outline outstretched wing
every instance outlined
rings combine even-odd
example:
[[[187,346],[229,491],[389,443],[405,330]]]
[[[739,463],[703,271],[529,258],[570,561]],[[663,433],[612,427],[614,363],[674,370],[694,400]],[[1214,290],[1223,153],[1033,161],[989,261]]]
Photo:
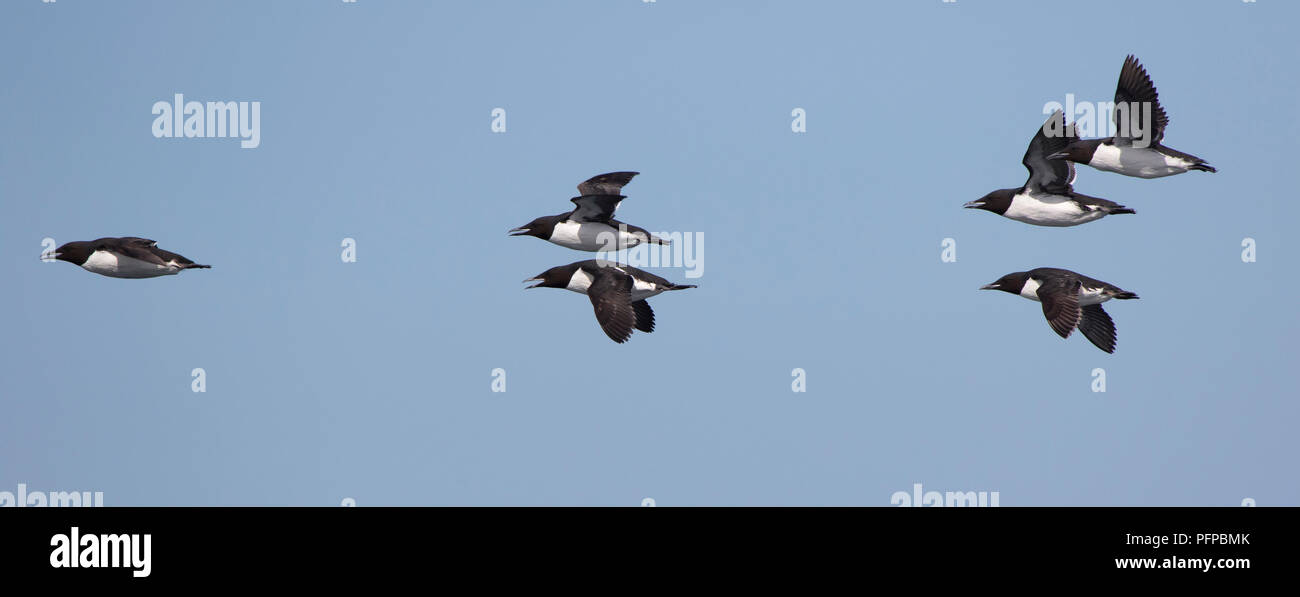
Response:
[[[1161,141],[1169,119],[1159,102],[1157,90],[1145,69],[1134,55],[1129,55],[1125,60],[1120,75],[1114,99],[1116,106],[1113,119],[1116,126],[1115,143],[1123,145],[1130,145],[1137,130],[1150,130],[1150,138],[1153,143]],[[1147,104],[1150,108],[1150,122],[1145,118]],[[1125,114],[1126,122],[1121,122],[1121,114]]]
[[[1035,133],[1022,159],[1022,163],[1029,171],[1030,175],[1026,185],[1032,190],[1055,194],[1065,194],[1071,192],[1071,184],[1075,176],[1073,163],[1063,159],[1047,159],[1047,156],[1064,150],[1071,140],[1074,133],[1074,126],[1066,127],[1063,111],[1056,110]]]
[[[597,175],[581,183],[577,187],[581,195],[622,195],[621,189],[639,172],[614,172]]]

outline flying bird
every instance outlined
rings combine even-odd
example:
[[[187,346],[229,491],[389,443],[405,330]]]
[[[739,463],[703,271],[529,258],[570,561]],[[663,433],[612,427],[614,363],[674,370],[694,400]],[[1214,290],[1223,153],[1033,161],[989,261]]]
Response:
[[[587,295],[593,306],[596,318],[603,331],[616,343],[627,342],[634,329],[649,333],[655,328],[654,314],[646,300],[663,292],[695,288],[695,285],[680,285],[636,268],[604,260],[586,260],[552,268],[523,282],[538,282],[526,288],[561,288]]]
[[[580,196],[570,199],[577,206],[572,211],[561,214],[539,217],[525,225],[508,231],[511,236],[532,236],[572,249],[595,252],[620,250],[645,243],[668,245],[670,241],[662,239],[639,227],[627,224],[613,218],[614,212],[626,197],[621,194],[623,188],[638,172],[612,172],[595,176],[578,185]]]
[[[1111,299],[1138,299],[1137,295],[1113,285],[1068,270],[1055,268],[1037,268],[1024,272],[1016,272],[1003,276],[993,283],[983,286],[980,290],[1000,290],[1042,303],[1042,310],[1051,328],[1063,338],[1068,338],[1076,326],[1090,342],[1107,353],[1114,353],[1117,337],[1113,321],[1100,305]]]
[[[1133,214],[1135,211],[1112,201],[1075,193],[1072,186],[1076,174],[1073,164],[1065,160],[1047,157],[1064,148],[1074,134],[1074,126],[1066,127],[1062,111],[1057,109],[1035,133],[1021,161],[1031,174],[1023,187],[994,190],[978,200],[965,203],[964,207],[985,210],[1015,220],[1035,225],[1058,227],[1073,226],[1093,221],[1111,214]]]
[[[1132,54],[1124,60],[1114,98],[1116,109],[1113,117],[1118,135],[1104,139],[1076,140],[1048,158],[1063,158],[1098,169],[1133,177],[1156,178],[1197,170],[1212,173],[1218,171],[1200,158],[1160,145],[1170,119],[1159,102],[1157,90],[1145,69]],[[1125,109],[1127,122],[1120,121]]]
[[[43,259],[55,259],[75,264],[91,272],[110,277],[121,278],[149,278],[167,275],[174,275],[185,269],[206,269],[212,266],[198,264],[178,254],[158,248],[153,240],[135,237],[124,237],[118,238],[106,237],[91,241],[76,241],[63,244],[53,252],[42,255]]]

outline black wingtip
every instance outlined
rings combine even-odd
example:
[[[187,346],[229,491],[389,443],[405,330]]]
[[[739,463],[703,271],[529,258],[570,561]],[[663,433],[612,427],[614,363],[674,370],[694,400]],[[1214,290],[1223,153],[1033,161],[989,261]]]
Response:
[[[622,187],[630,183],[633,178],[640,173],[633,171],[617,171],[596,175],[579,184],[578,189],[582,195],[620,195]]]
[[[1133,53],[1126,56],[1123,67],[1133,69],[1139,72],[1140,74],[1145,75],[1145,69],[1138,58]]]

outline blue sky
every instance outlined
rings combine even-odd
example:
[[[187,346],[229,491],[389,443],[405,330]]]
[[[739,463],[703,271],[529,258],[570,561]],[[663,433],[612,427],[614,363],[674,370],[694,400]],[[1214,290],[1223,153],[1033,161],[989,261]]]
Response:
[[[1292,177],[1296,125],[1287,108],[1298,105],[1294,2],[1174,2],[728,2],[104,2],[31,0],[0,5],[2,66],[0,269],[4,276],[0,491],[102,491],[107,505],[430,505],[679,505],[887,505],[896,490],[998,491],[1002,505],[1300,505],[1296,455],[1297,250],[1283,227],[1300,220]],[[1204,158],[1220,170],[1147,181],[1081,168],[1076,189],[1138,210],[1067,230],[1032,227],[960,205],[1026,178],[1020,159],[1048,101],[1110,101],[1121,62],[1132,52],[1148,67],[1171,119],[1165,143]],[[610,170],[638,170],[619,217],[648,229],[702,234],[704,277],[688,280],[680,267],[654,272],[700,288],[651,298],[659,328],[616,346],[600,332],[586,298],[560,290],[522,290],[521,279],[590,256],[505,231],[566,208],[579,180]],[[977,288],[1007,273],[1042,266],[1069,268],[1137,292],[1142,300],[1107,303],[1120,333],[1115,355],[1052,333],[1035,302]],[[214,268],[151,280],[115,280],[38,258],[43,242],[140,235]],[[155,139],[151,106],[180,92],[193,101],[261,101],[261,146],[242,150],[237,139]],[[807,371],[807,393],[791,392],[792,369]],[[356,239],[356,263],[340,260],[342,238]],[[506,109],[506,132],[491,132],[491,110]],[[942,239],[956,240],[957,262],[941,262]],[[206,370],[206,393],[191,392],[192,369]],[[805,109],[807,132],[791,132],[792,109]],[[506,370],[507,392],[492,393],[492,369]],[[1257,242],[1257,262],[1243,263],[1241,241]],[[1106,369],[1106,393],[1091,391],[1096,367]]]

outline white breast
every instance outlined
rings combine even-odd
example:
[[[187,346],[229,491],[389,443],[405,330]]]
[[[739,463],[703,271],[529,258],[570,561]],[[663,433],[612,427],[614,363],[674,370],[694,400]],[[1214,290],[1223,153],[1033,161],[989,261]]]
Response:
[[[568,248],[575,248],[581,250],[581,224],[574,222],[565,221],[557,223],[554,227],[549,241]]]
[[[614,251],[638,245],[647,240],[643,234],[631,232],[602,223],[564,221],[556,224],[551,235],[550,242],[572,249],[586,251]]]
[[[566,289],[582,294],[586,294],[588,289],[592,283],[594,278],[580,268],[575,271],[567,285]]]
[[[1019,193],[1013,196],[1010,206],[1003,215],[1012,219],[1035,225],[1061,227],[1082,224],[1106,216],[1104,211],[1085,209],[1067,197],[1052,195],[1032,195],[1025,193]]]
[[[1027,278],[1023,287],[1020,293],[1021,296],[1035,301],[1041,301],[1036,293],[1041,284],[1040,282],[1031,278]]]
[[[86,270],[106,276],[120,278],[148,278],[179,273],[180,268],[173,263],[168,265],[159,265],[101,250],[93,253],[82,266]]]
[[[1151,148],[1138,148],[1101,144],[1096,148],[1089,165],[1098,169],[1143,178],[1156,178],[1186,172],[1193,163],[1187,160],[1166,155]]]

